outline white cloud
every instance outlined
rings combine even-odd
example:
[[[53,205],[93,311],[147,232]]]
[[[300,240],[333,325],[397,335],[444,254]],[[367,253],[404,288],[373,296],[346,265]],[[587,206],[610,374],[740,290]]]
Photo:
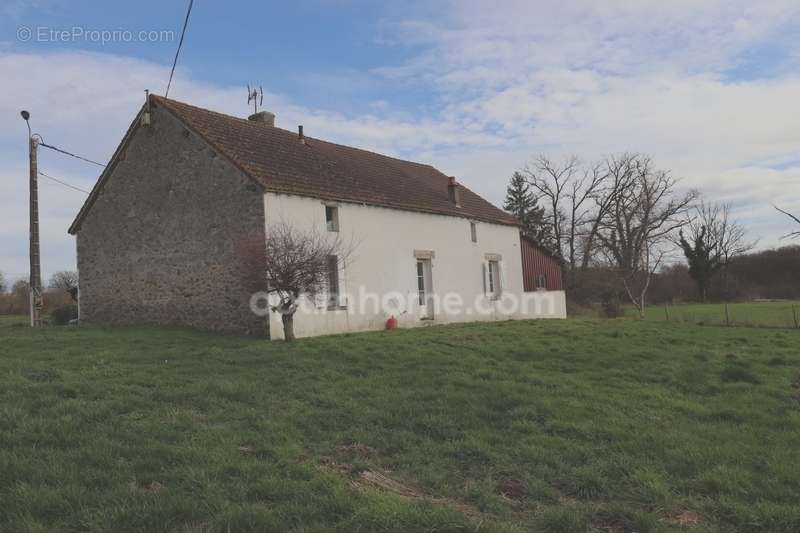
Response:
[[[377,82],[420,87],[431,95],[425,113],[385,100],[364,101],[358,114],[346,114],[333,109],[311,109],[284,95],[266,93],[265,107],[277,113],[277,124],[290,130],[303,123],[309,135],[432,163],[498,204],[509,176],[535,153],[575,153],[591,159],[613,152],[636,150],[652,154],[660,164],[715,199],[730,201],[764,246],[774,244],[789,228],[788,222],[769,206],[770,200],[800,212],[800,98],[800,77],[790,67],[800,65],[799,6],[795,1],[771,0],[755,3],[741,0],[605,2],[586,0],[559,3],[463,0],[423,6],[428,16],[390,19],[384,45],[405,46],[415,54],[402,64],[386,65],[370,74]],[[142,101],[144,88],[162,92],[169,68],[129,57],[77,52],[18,54],[0,48],[0,120],[9,126],[0,130],[0,155],[6,163],[0,174],[0,209],[2,213],[0,270],[16,274],[26,271],[27,208],[25,130],[18,113],[21,106],[31,110],[33,127],[52,143],[101,161],[108,159]],[[83,200],[81,194],[42,182],[43,257],[47,273],[74,265],[73,243],[65,230]],[[193,79],[188,71],[178,69],[172,97],[235,115],[248,114],[241,87],[228,87]],[[99,174],[94,168],[42,151],[42,170],[89,189]],[[759,61],[761,48],[769,50],[769,64]],[[337,88],[337,99],[347,92],[346,85]]]
[[[768,206],[771,200],[800,211],[800,169],[795,165],[775,166],[776,161],[798,161],[800,101],[800,78],[789,67],[798,65],[800,3],[782,0],[754,3],[740,0],[605,2],[586,1],[554,3],[511,1],[491,3],[467,0],[446,3],[435,18],[408,19],[394,25],[396,42],[406,42],[423,50],[403,64],[376,69],[376,73],[396,82],[430,85],[446,103],[442,115],[446,122],[479,127],[504,139],[499,149],[432,151],[431,158],[460,171],[468,183],[497,202],[506,178],[535,152],[576,153],[587,159],[625,150],[642,151],[653,155],[661,166],[672,169],[688,186],[699,187],[712,198],[732,201],[764,244],[775,244],[777,237],[785,232],[786,222]],[[745,59],[752,61],[764,47],[770,57],[741,71]]]

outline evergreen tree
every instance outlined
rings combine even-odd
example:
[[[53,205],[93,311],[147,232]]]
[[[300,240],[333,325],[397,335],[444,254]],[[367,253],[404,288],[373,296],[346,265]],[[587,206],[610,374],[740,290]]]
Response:
[[[688,242],[684,237],[682,229],[679,234],[680,238],[680,244],[689,265],[689,274],[696,284],[701,302],[705,302],[709,285],[715,273],[723,266],[723,262],[718,251],[718,247],[712,243],[706,242],[707,231],[704,225],[699,232],[694,235],[693,244]]]
[[[544,246],[550,247],[552,231],[546,218],[545,208],[538,206],[538,202],[524,176],[519,172],[515,172],[510,180],[503,208],[513,215],[522,223],[524,234]]]

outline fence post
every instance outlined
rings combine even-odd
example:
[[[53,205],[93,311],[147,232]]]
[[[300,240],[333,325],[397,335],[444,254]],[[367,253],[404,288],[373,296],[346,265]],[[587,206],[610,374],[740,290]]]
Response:
[[[668,305],[666,302],[664,305],[666,321],[668,322],[670,321],[670,317],[669,312]]]
[[[792,308],[794,323],[796,329],[800,329],[800,322],[798,319],[798,317],[796,305],[792,304]]]
[[[726,326],[730,326],[730,320],[729,313],[728,304],[726,301],[725,306],[725,312]]]

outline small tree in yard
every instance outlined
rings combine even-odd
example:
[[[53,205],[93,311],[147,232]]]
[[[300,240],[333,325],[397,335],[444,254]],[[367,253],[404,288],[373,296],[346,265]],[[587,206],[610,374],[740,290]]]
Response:
[[[7,288],[7,286],[4,274],[0,271],[0,294],[2,294],[6,292]]]
[[[240,271],[247,290],[262,291],[278,296],[278,303],[270,309],[281,314],[285,340],[290,341],[294,339],[294,316],[298,308],[298,299],[305,297],[313,300],[328,289],[333,258],[337,269],[347,261],[350,251],[348,247],[343,246],[337,234],[322,234],[315,230],[302,230],[283,223],[269,226],[264,239],[256,238],[241,242],[239,251]]]

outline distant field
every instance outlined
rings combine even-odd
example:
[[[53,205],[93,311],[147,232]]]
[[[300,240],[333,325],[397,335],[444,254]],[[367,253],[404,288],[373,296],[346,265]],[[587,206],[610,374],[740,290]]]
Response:
[[[771,327],[795,327],[793,312],[793,307],[800,321],[800,302],[787,301],[765,301],[734,303],[728,304],[728,315],[726,320],[725,304],[683,304],[666,306],[651,306],[646,309],[646,319],[663,321],[668,319],[673,321],[722,325],[726,324]],[[627,314],[634,316],[636,311],[630,309]]]
[[[291,344],[170,329],[65,327],[31,331],[23,318],[0,318],[0,532],[116,531],[121,532],[417,531],[800,532],[800,332],[792,330],[702,327],[656,321],[582,319],[457,325],[300,340]]]

